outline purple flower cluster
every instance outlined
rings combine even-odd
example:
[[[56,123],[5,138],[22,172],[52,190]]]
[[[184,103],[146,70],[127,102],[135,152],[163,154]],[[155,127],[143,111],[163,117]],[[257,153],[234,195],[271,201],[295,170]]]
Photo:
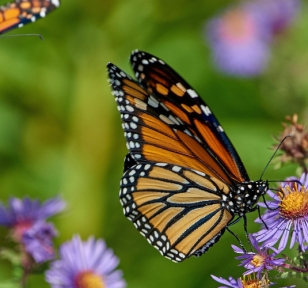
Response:
[[[10,198],[8,207],[7,207],[0,203],[0,225],[8,227],[12,238],[15,242],[23,244],[28,254],[31,255],[36,262],[40,263],[54,258],[54,252],[52,239],[57,235],[57,233],[53,225],[49,223],[46,223],[46,219],[58,213],[64,209],[66,204],[58,197],[48,200],[41,204],[39,200],[31,200],[26,197],[24,199]]]
[[[298,13],[300,2],[299,0],[256,0],[249,2],[245,2],[238,6],[233,7],[225,11],[221,15],[210,20],[206,25],[206,29],[207,39],[211,45],[214,61],[219,69],[228,74],[244,77],[248,77],[258,75],[265,69],[270,53],[270,45],[275,35],[284,30],[290,25]]]

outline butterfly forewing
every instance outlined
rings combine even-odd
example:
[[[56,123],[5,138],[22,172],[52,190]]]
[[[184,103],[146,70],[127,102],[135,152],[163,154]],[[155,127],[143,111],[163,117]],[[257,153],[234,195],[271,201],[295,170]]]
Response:
[[[15,28],[24,26],[25,24],[33,22],[37,20],[46,16],[50,12],[56,8],[60,6],[60,0],[34,0],[24,1],[18,0],[20,1],[13,2],[3,6],[1,6],[0,11],[0,34],[7,32]]]
[[[114,95],[118,104],[118,110],[120,111],[128,148],[134,158],[137,162],[144,162],[148,161],[155,162],[166,162],[200,171],[217,178],[231,185],[231,182],[226,172],[211,154],[211,152],[207,150],[202,146],[202,142],[194,130],[193,130],[167,107],[155,95],[151,95],[137,82],[113,64],[107,64],[108,71]]]
[[[150,54],[136,50],[131,55],[130,60],[136,76],[139,81],[146,89],[150,93],[158,96],[161,102],[166,106],[178,117],[187,124],[189,130],[202,140],[202,144],[205,148],[228,173],[232,179],[238,182],[249,181],[248,175],[236,151],[219,123],[209,108],[198,95],[196,91],[191,88],[184,79],[183,79],[171,68],[162,60]]]
[[[151,244],[160,251],[162,255],[176,262],[180,262],[192,255],[199,256],[207,251],[209,247],[215,243],[224,232],[224,228],[233,217],[232,215],[221,207],[221,195],[228,192],[228,187],[219,181],[216,184],[216,179],[202,175],[198,172],[185,168],[165,163],[145,163],[143,164],[136,164],[125,172],[121,181],[120,199],[125,216],[130,220],[147,240]]]

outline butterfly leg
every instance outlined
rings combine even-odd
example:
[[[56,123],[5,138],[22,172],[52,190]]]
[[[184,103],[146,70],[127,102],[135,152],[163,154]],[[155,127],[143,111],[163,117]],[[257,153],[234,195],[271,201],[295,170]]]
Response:
[[[262,195],[264,202],[264,203],[268,209],[269,210],[274,211],[280,208],[279,207],[279,206],[275,208],[270,208],[267,203],[264,195]]]
[[[238,217],[238,218],[233,221],[234,222],[228,223],[230,224],[226,227],[229,232],[237,239],[240,245],[244,252],[245,251],[246,253],[246,250],[242,243],[236,234],[234,233],[230,230],[228,228],[233,225],[240,221],[242,217]]]
[[[266,228],[268,231],[269,229],[267,225],[262,218],[260,210],[260,206],[258,205],[254,207],[252,211],[253,212],[257,210],[258,210],[258,213],[259,217]]]
[[[247,219],[246,215],[243,216],[244,220],[244,228],[246,237],[251,250],[252,251],[253,251],[252,244],[249,237],[247,229]]]
[[[240,246],[245,253],[247,252],[244,246],[238,236],[229,229],[227,225],[226,228],[229,232],[230,233],[238,240]],[[239,219],[241,219],[240,217]]]
[[[229,227],[235,224],[240,221],[240,219],[243,217],[239,217],[233,221],[226,226]]]

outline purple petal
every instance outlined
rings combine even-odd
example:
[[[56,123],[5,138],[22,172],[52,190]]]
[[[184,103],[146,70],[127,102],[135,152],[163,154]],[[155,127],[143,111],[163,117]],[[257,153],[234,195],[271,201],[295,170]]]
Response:
[[[264,202],[258,202],[258,205],[263,208],[267,208],[269,207],[274,209],[278,207],[279,207],[279,203],[282,201],[278,200],[280,201],[266,201],[266,205]]]
[[[293,226],[293,230],[291,239],[290,244],[290,249],[294,246],[297,236],[298,232],[297,234],[297,221],[294,221]]]
[[[288,221],[287,223],[288,223],[287,227],[285,229],[280,241],[278,249],[279,250],[281,251],[286,247],[290,231],[291,226],[291,222]]]
[[[303,233],[305,241],[308,243],[308,224],[306,220],[307,219],[303,219],[302,224]]]
[[[59,197],[58,197],[51,199],[44,202],[40,209],[39,213],[39,217],[42,218],[48,218],[62,211],[66,207],[66,203]]]
[[[308,182],[307,180],[308,180],[307,178],[306,181],[305,180],[306,176],[306,175],[307,174],[303,173],[300,178],[299,181],[300,183],[304,184],[305,188],[306,187],[305,183],[306,184],[305,182],[307,182]],[[302,189],[300,188],[302,187],[298,187],[298,190]]]
[[[240,253],[241,254],[245,253],[242,249],[234,245],[231,245],[235,253]]]
[[[277,195],[270,190],[267,191],[268,196],[275,200],[279,202],[281,201]]]
[[[251,234],[249,234],[249,237],[251,242],[253,246],[256,250],[256,251],[260,253],[261,252],[258,245],[258,242],[257,242],[255,237]]]
[[[227,285],[231,285],[231,283],[225,279],[221,277],[219,278],[213,275],[210,275],[215,281],[220,283],[223,284]]]
[[[257,240],[258,242],[262,242],[274,237],[279,239],[279,238],[283,232],[286,225],[287,225],[286,222],[279,218],[280,219],[278,219],[270,225],[269,230],[265,229],[264,229],[259,232],[255,234],[257,236]]]
[[[1,203],[0,205],[0,225],[3,226],[11,226],[14,222],[10,214],[9,213]]]

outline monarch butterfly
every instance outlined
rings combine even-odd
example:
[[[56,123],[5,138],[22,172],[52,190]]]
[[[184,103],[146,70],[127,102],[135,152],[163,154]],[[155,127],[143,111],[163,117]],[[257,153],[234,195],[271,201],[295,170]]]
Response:
[[[129,152],[125,159],[123,176],[121,180],[120,200],[125,215],[148,241],[152,245],[159,250],[162,255],[175,262],[180,262],[193,255],[200,256],[216,243],[228,227],[242,217],[246,220],[245,214],[256,210],[259,206],[255,206],[260,196],[268,190],[268,181],[251,181],[236,151],[219,123],[209,108],[192,88],[171,68],[162,60],[148,53],[134,50],[129,59],[138,81],[134,80],[122,70],[109,62],[107,66],[109,78],[122,120],[122,124]],[[240,217],[233,221],[235,216]]]
[[[0,35],[18,27],[21,27],[28,23],[36,21],[36,20],[44,17],[50,12],[56,8],[60,6],[60,0],[18,0],[12,3],[8,3],[7,5],[1,6],[0,11]]]

